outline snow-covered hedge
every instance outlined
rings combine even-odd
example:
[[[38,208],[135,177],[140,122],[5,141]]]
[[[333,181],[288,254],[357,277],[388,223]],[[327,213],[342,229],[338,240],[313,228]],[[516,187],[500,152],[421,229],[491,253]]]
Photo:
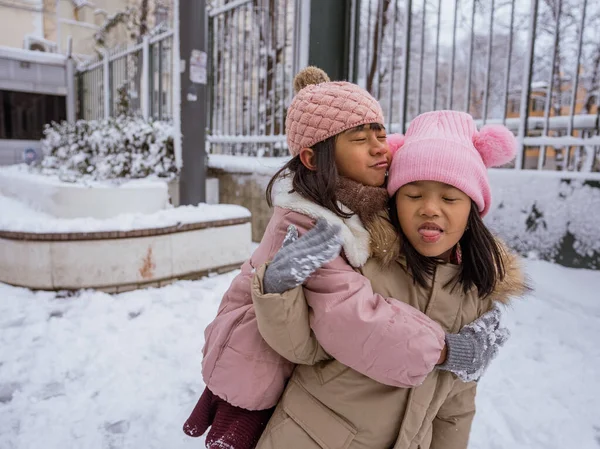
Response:
[[[64,122],[51,124],[46,127],[42,143],[44,157],[37,167],[42,173],[58,175],[62,180],[75,181],[82,179],[105,180],[125,178],[132,179],[153,176],[164,178],[174,178],[178,171],[175,162],[173,136],[173,127],[169,123],[157,121],[147,121],[139,117],[120,116],[103,120],[79,121],[74,124]]]

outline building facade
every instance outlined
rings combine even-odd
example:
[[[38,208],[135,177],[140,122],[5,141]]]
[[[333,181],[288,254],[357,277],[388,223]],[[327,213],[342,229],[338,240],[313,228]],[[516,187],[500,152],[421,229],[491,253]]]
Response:
[[[66,53],[69,37],[72,37],[72,53],[83,58],[95,54],[104,47],[110,48],[119,45],[126,45],[134,42],[139,36],[142,27],[149,32],[161,23],[166,23],[169,27],[172,19],[172,0],[0,0],[0,46],[50,52]]]

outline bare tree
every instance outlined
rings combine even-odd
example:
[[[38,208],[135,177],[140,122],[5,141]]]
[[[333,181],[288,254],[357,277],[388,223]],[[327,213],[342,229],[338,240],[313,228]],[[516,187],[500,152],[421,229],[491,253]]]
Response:
[[[210,90],[213,120],[211,126],[215,132],[228,133],[279,135],[283,133],[286,101],[290,96],[292,71],[293,5],[287,0],[254,0],[250,2],[209,18],[211,36],[209,53],[213,64]],[[278,155],[279,145],[233,145],[237,151],[253,153],[264,149],[266,155]],[[231,4],[231,0],[213,0],[210,4],[211,9]]]
[[[588,110],[588,101],[597,89],[600,78],[600,35],[597,31],[600,27],[600,7],[597,2],[587,2],[586,19],[583,31],[579,29],[583,12],[581,0],[562,0],[562,8],[559,8],[561,0],[544,0],[540,13],[539,21],[540,25],[539,31],[542,38],[541,43],[536,61],[538,65],[537,76],[548,80],[552,69],[553,90],[552,95],[552,110],[555,115],[559,115],[570,100],[567,100],[575,76],[580,76],[581,87],[585,89],[587,97],[584,103],[584,110]],[[576,60],[579,32],[583,32],[583,51],[581,61]],[[556,48],[556,58],[552,67],[553,46]],[[556,40],[547,38],[556,35]]]
[[[264,73],[261,74],[260,91],[262,98],[266,99],[265,109],[266,119],[266,129],[269,134],[281,134],[283,129],[283,124],[279,118],[281,114],[277,114],[277,106],[282,103],[278,97],[279,93],[276,88],[275,83],[279,66],[283,61],[283,56],[285,49],[285,43],[279,41],[278,16],[279,10],[282,6],[281,0],[254,0],[260,39],[260,45],[265,51],[266,67]]]
[[[121,26],[126,29],[130,39],[136,42],[141,42],[142,38],[151,32],[149,24],[149,16],[151,8],[156,11],[159,8],[166,9],[170,9],[170,2],[163,0],[140,0],[139,6],[127,6],[108,17],[106,19],[94,36],[95,41],[99,54],[108,45],[108,38],[113,30]]]
[[[371,52],[372,56],[370,63],[370,67],[368,71],[367,82],[366,87],[369,92],[373,92],[375,77],[378,76],[382,79],[382,75],[379,71],[381,66],[379,57],[384,38],[385,38],[387,26],[389,22],[389,18],[388,14],[391,0],[383,0],[377,2],[377,9],[375,17],[375,23],[372,42],[372,48]]]
[[[442,30],[440,40],[437,33],[438,2],[425,2],[426,9],[414,7],[411,18],[408,90],[401,99],[403,91],[401,83],[404,66],[404,45],[405,9],[394,2],[373,1],[363,3],[361,14],[360,44],[357,53],[357,60],[366,62],[358,67],[358,82],[362,84],[380,99],[387,119],[394,121],[400,116],[400,108],[407,102],[407,120],[428,109],[449,107],[452,94],[452,108],[463,109],[468,95],[473,94],[469,112],[481,117],[485,96],[488,89],[489,116],[503,116],[507,71],[509,92],[520,86],[524,64],[524,52],[523,39],[518,38],[526,31],[527,21],[525,17],[515,17],[512,36],[509,22],[496,18],[492,37],[485,33],[490,14],[489,3],[477,1],[475,10],[476,18],[475,32],[471,35],[472,17],[471,3],[458,10],[456,29],[456,42],[453,49],[453,28]],[[507,0],[496,3],[495,12],[512,6],[512,2]],[[492,54],[489,72],[487,63],[489,39],[492,39]],[[509,43],[513,43],[509,66]],[[497,14],[501,18],[511,14]],[[470,59],[471,44],[474,53]],[[470,87],[464,82],[470,78]]]
[[[139,19],[139,23],[138,40],[144,36],[148,33],[148,18],[149,4],[149,0],[141,0],[140,7]]]
[[[584,77],[582,83],[586,93],[586,97],[584,103],[583,112],[588,113],[592,113],[593,109],[599,105],[600,89],[600,5],[595,1],[590,7],[589,18],[584,35],[585,61],[589,61],[585,68]]]

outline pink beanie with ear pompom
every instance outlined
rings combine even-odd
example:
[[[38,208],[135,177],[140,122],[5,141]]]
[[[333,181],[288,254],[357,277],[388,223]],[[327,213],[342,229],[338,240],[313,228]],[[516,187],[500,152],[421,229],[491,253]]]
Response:
[[[486,125],[478,132],[474,120],[469,114],[456,111],[436,111],[422,114],[413,119],[405,135],[388,141],[391,147],[396,146],[388,177],[388,192],[391,197],[405,184],[420,181],[436,181],[452,185],[467,194],[477,205],[482,218],[489,210],[491,201],[491,191],[487,172],[487,168],[506,164],[512,160],[516,153],[516,139],[510,130],[500,125]]]
[[[500,125],[487,125],[482,127],[480,131],[475,136],[473,140],[473,144],[480,154],[486,167],[495,167],[503,165],[510,161],[515,157],[516,149],[516,142],[515,137],[511,131],[505,127]]]
[[[405,140],[405,136],[401,134],[388,134],[387,137],[387,142],[389,146],[390,152],[392,156],[396,153],[398,149],[404,145]]]

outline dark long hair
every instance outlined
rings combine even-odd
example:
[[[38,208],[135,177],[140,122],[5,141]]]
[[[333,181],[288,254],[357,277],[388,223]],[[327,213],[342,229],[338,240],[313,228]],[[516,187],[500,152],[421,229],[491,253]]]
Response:
[[[335,192],[338,180],[338,173],[335,161],[335,135],[312,146],[314,152],[316,169],[312,171],[303,165],[298,154],[279,170],[275,174],[270,180],[266,190],[266,198],[268,205],[272,208],[272,190],[275,183],[280,179],[288,176],[292,176],[292,191],[299,193],[303,197],[320,205],[342,218],[349,218],[351,214],[344,213],[337,204]]]
[[[482,221],[476,205],[473,202],[467,224],[467,229],[459,241],[462,253],[462,261],[459,272],[456,277],[445,286],[454,288],[460,285],[465,293],[476,287],[480,297],[485,298],[493,292],[497,284],[505,279],[506,271],[502,250],[494,237]],[[428,286],[427,279],[433,277],[435,267],[440,261],[435,258],[423,256],[413,247],[401,228],[398,217],[396,198],[397,192],[390,200],[389,206],[390,210],[390,220],[399,233],[402,239],[402,253],[405,257],[407,266],[416,283],[424,287]]]

